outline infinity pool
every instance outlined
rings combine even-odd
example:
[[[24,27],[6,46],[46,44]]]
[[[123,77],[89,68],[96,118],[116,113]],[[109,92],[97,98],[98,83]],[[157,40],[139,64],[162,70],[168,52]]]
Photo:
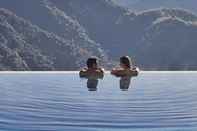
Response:
[[[137,77],[131,79],[129,89],[124,90],[121,88],[120,79],[114,77],[109,74],[106,74],[103,80],[96,81],[97,88],[92,90],[88,85],[87,89],[87,80],[79,78],[77,73],[4,73],[0,74],[0,130],[7,131],[81,131],[108,131],[113,130],[122,131],[129,131],[133,130],[138,131],[197,131],[197,73],[185,72],[166,72],[143,72]]]

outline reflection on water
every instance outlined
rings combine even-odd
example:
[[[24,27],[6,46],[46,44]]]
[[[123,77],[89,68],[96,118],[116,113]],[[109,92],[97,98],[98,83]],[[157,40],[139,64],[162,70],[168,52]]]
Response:
[[[88,79],[87,77],[87,85],[88,91],[97,91],[97,87],[99,82],[99,79],[94,77],[91,78],[90,76]],[[120,86],[120,89],[123,91],[128,91],[129,88],[131,83],[131,77],[125,76],[127,77],[121,77],[119,82]]]
[[[123,91],[128,91],[128,90],[130,86],[131,81],[131,77],[127,76],[125,77],[121,77],[120,80],[120,89]]]
[[[97,91],[97,87],[99,82],[99,78],[100,80],[104,78],[104,75],[101,76],[97,75],[99,76],[96,75],[82,76],[79,75],[80,78],[83,79],[87,79],[87,85],[88,91]]]
[[[97,79],[93,79],[89,78],[87,81],[87,87],[89,91],[97,91],[97,88],[99,80]]]

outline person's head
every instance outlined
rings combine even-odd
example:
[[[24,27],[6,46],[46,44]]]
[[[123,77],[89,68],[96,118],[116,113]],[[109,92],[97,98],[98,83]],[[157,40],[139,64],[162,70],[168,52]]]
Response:
[[[87,62],[87,67],[90,68],[97,68],[98,64],[98,61],[96,57],[92,57],[88,59]]]
[[[123,68],[131,68],[131,63],[132,65],[131,60],[129,56],[123,56],[121,57],[120,58],[120,66]]]

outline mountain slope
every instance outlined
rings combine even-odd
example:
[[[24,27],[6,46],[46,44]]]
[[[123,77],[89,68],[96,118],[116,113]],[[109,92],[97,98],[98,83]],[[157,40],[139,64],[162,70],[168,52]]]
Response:
[[[79,0],[68,0],[64,1],[50,0],[43,0],[31,1],[21,0],[15,5],[11,4],[7,1],[0,1],[0,6],[3,6],[14,12],[19,16],[31,21],[21,20],[28,24],[23,24],[19,18],[12,15],[4,15],[8,24],[15,33],[17,37],[24,41],[26,46],[27,44],[32,50],[36,50],[31,54],[39,54],[44,57],[34,56],[34,60],[43,59],[39,61],[44,61],[41,69],[68,70],[74,70],[84,65],[86,59],[91,56],[95,55],[101,58],[102,62],[109,67],[109,63],[108,56],[114,61],[118,61],[118,58],[123,55],[130,55],[134,59],[136,64],[142,68],[148,70],[157,69],[164,70],[193,69],[197,69],[197,61],[195,61],[196,53],[195,54],[196,42],[196,26],[197,16],[189,11],[181,9],[173,9],[163,8],[137,12],[133,12],[130,10],[119,6],[115,4],[110,0],[86,0],[86,2]],[[2,48],[2,52],[9,48],[8,52],[12,52],[12,47],[5,45],[6,41],[10,39],[6,37],[6,32],[10,32],[7,29],[4,33],[1,32]],[[21,57],[17,67],[27,68],[32,69],[28,63]],[[10,35],[13,40],[16,36]],[[0,66],[4,69],[2,64],[7,62],[3,62]],[[14,56],[20,57],[20,52],[19,54]],[[36,26],[31,25],[32,22]],[[15,41],[14,45],[18,45]],[[21,50],[25,50],[20,46]],[[34,65],[39,65],[39,62]],[[50,46],[48,47],[48,42]]]
[[[8,9],[14,12],[19,16],[24,18],[32,23],[49,32],[51,32],[55,34],[63,39],[67,41],[69,41],[74,45],[81,49],[79,50],[85,54],[90,54],[88,55],[84,55],[80,56],[81,60],[79,63],[82,67],[84,64],[86,59],[91,56],[96,56],[100,58],[103,63],[108,64],[108,60],[107,55],[99,43],[97,43],[88,36],[85,29],[80,25],[78,21],[70,17],[64,12],[59,9],[54,5],[50,2],[46,0],[42,0],[30,1],[23,0],[17,1],[8,0],[4,1],[0,1],[0,7],[3,7]]]
[[[81,54],[80,48],[74,45],[69,41],[65,41],[65,40],[51,33],[49,33],[15,15],[9,11],[4,9],[0,9],[0,33],[1,39],[0,43],[1,51],[1,63],[2,70],[66,70],[73,70],[80,67],[77,62],[80,60],[78,57],[84,55],[89,55],[87,54]]]
[[[100,43],[103,48],[108,52],[110,56],[114,57],[118,57],[127,49],[126,47],[120,48],[120,47],[122,43],[127,44],[130,39],[130,33],[131,28],[127,28],[130,26],[130,17],[126,17],[128,12],[124,9],[117,6],[111,2],[107,0],[86,0],[86,2],[78,0],[73,1],[73,0],[62,1],[50,0],[52,2],[59,8],[65,12],[69,12],[68,13],[72,18],[76,18],[79,22],[87,31],[89,36],[97,42]],[[126,20],[121,20],[124,19]],[[123,23],[120,22],[122,21]]]
[[[133,10],[139,11],[151,9],[163,7],[161,8],[180,8],[192,11],[192,12],[197,13],[197,7],[196,9],[197,1],[195,0],[112,0],[119,5],[129,8]]]
[[[149,69],[175,69],[177,64],[177,69],[192,69],[195,67],[196,61],[190,62],[195,57],[191,57],[194,52],[193,47],[195,44],[196,38],[192,34],[196,32],[196,27],[193,23],[197,22],[197,16],[185,10],[179,9],[157,9],[134,13],[129,10],[117,6],[112,2],[105,0],[87,0],[86,2],[80,1],[74,1],[70,0],[66,1],[59,1],[51,0],[56,6],[65,12],[69,12],[70,16],[77,19],[86,29],[90,37],[101,44],[101,46],[107,50],[112,58],[115,59],[122,55],[129,55],[133,56],[136,61],[142,68]],[[150,52],[157,50],[161,50],[164,45],[169,48],[178,46],[179,44],[187,50],[173,48],[169,54],[167,52],[162,54],[158,51],[153,54]],[[153,47],[146,47],[151,40]],[[164,33],[158,35],[159,31],[168,30]],[[176,30],[183,32],[176,36]],[[169,23],[174,23],[172,28],[169,27]],[[152,56],[161,56],[154,59]],[[182,58],[189,59],[187,60],[182,61]],[[185,35],[189,36],[191,37],[185,37]],[[190,31],[192,27],[193,31]],[[173,49],[176,50],[173,53]],[[165,58],[169,58],[166,61]],[[151,37],[146,37],[150,35]],[[176,57],[176,60],[173,58]]]
[[[150,69],[157,69],[158,65],[161,69],[169,70],[167,69],[174,70],[195,70],[196,68],[197,63],[196,56],[197,55],[195,50],[197,47],[196,43],[197,41],[196,35],[197,31],[197,27],[194,23],[186,22],[178,18],[174,18],[170,17],[168,18],[164,18],[155,22],[150,28],[144,35],[142,41],[138,44],[143,44],[143,48],[141,48],[140,58],[139,59],[144,66]]]

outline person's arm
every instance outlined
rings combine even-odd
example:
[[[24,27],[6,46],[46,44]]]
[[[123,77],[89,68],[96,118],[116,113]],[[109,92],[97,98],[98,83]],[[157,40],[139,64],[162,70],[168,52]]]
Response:
[[[79,76],[82,78],[87,76],[87,68],[82,69],[79,73]]]
[[[111,74],[117,77],[122,77],[127,75],[127,72],[125,70],[119,69],[113,69],[111,72]]]
[[[98,70],[102,73],[104,73],[105,69],[104,71],[104,68],[98,68]]]
[[[104,69],[102,68],[98,68],[98,70],[96,72],[97,76],[102,79],[104,76]]]
[[[80,77],[83,78],[89,78],[102,79],[104,76],[104,69],[100,68],[93,70],[89,70],[86,68],[82,69],[79,73]]]
[[[116,76],[117,77],[131,76],[130,77],[138,76],[139,72],[139,68],[136,68],[135,66],[135,68],[127,70],[119,69],[113,69],[111,72],[111,74]]]
[[[130,74],[132,76],[138,76],[139,72],[140,71],[138,67],[134,67],[131,71]]]
[[[115,69],[112,69],[111,73],[112,75],[116,75],[118,71],[116,70],[118,69],[113,68]]]

